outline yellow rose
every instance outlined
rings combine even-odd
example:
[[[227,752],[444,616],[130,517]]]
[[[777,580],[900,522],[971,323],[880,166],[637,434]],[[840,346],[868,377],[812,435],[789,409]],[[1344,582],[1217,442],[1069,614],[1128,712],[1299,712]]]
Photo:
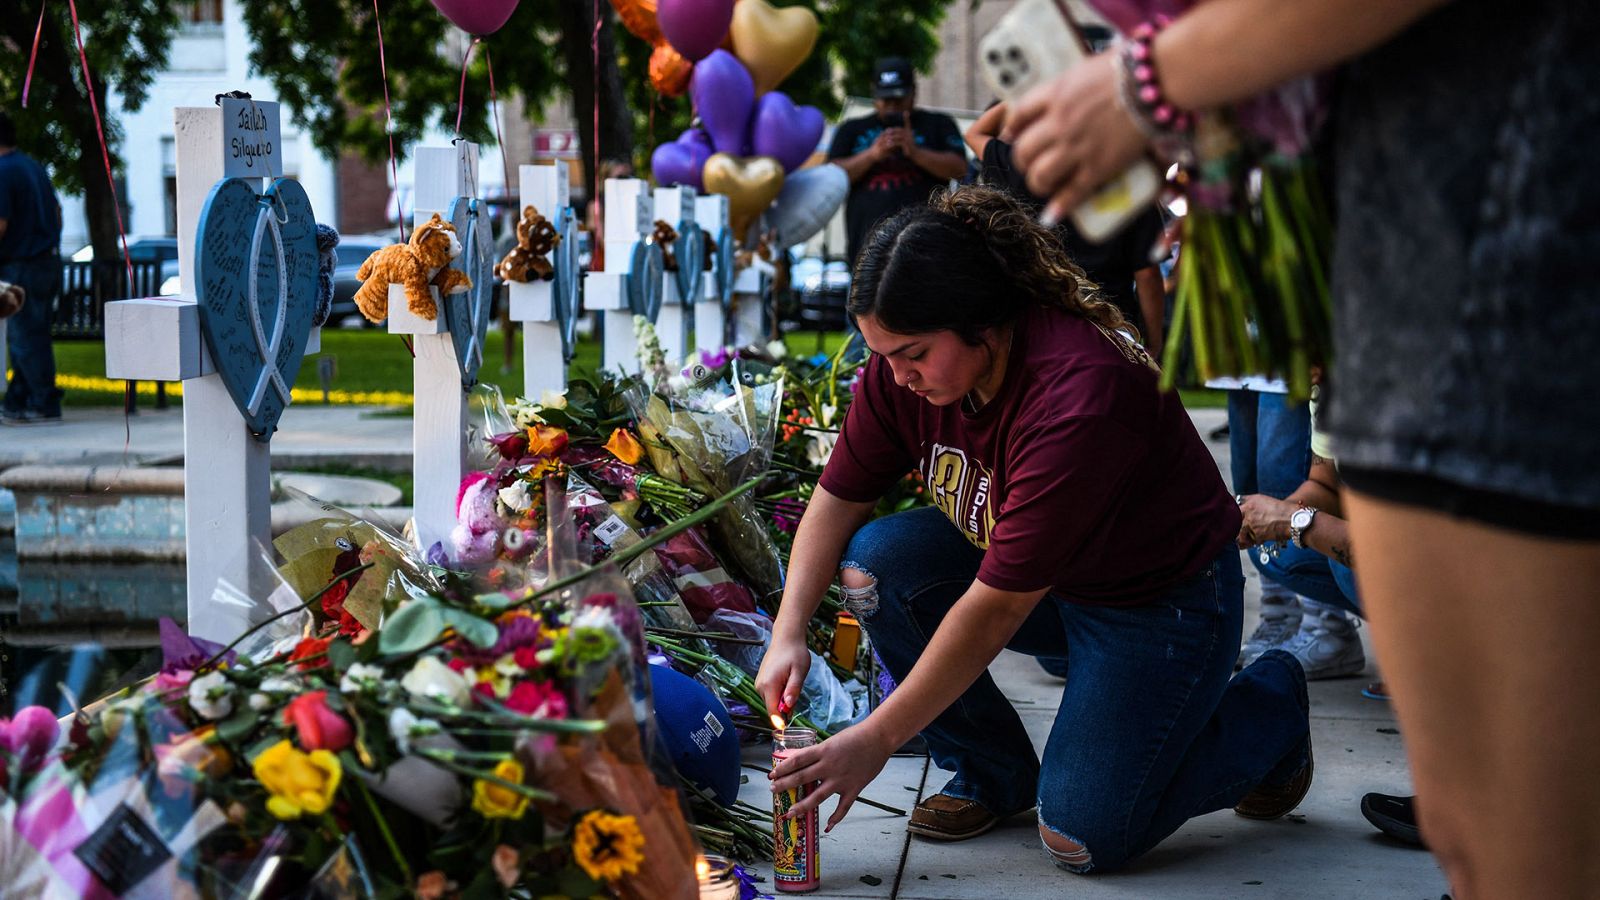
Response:
[[[499,783],[485,779],[477,779],[473,786],[473,809],[486,818],[502,818],[521,819],[530,801],[527,795]],[[518,761],[506,759],[498,763],[492,773],[501,780],[521,785],[524,777],[524,768]]]
[[[281,820],[295,819],[306,813],[316,815],[326,812],[341,781],[342,767],[337,757],[329,751],[321,750],[305,753],[295,748],[286,738],[263,752],[253,762],[253,773],[271,795],[267,804],[268,811]]]

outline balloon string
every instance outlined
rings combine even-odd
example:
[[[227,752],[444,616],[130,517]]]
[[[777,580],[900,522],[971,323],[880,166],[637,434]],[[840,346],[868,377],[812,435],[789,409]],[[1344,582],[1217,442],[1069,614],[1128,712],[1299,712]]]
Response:
[[[29,92],[40,42],[46,4],[41,2],[40,16],[37,23],[21,98],[21,107],[27,109]]]
[[[508,152],[501,135],[497,102],[497,94],[492,66],[492,55],[486,43],[485,48],[485,56],[490,88],[491,109],[494,122],[496,141],[500,151],[503,173],[503,187],[508,203],[510,196],[510,186]],[[519,204],[511,204],[512,215],[514,220],[516,216],[515,210]]]
[[[82,40],[78,13],[74,0],[68,0],[75,38],[84,80],[95,121],[103,164],[112,198],[117,227],[123,250],[129,291],[134,287],[134,276],[113,172],[99,108],[96,98],[90,69]]]
[[[600,0],[594,0],[593,7],[595,23],[591,43],[593,59],[593,136],[592,140],[594,168],[591,178],[593,184],[591,195],[594,211],[591,235],[592,245],[595,249],[594,256],[599,259],[603,271],[603,206],[600,192],[601,172],[600,97],[600,35],[603,24],[601,16]]]
[[[403,211],[400,201],[400,190],[393,136],[394,131],[389,91],[383,35],[378,0],[373,0],[375,22],[377,29],[378,44],[385,110],[385,121],[389,158],[394,185],[396,218],[400,244],[406,243]]]
[[[469,44],[464,57],[461,71],[458,95],[458,112],[455,127],[455,134],[458,140],[461,136],[461,127],[464,110],[464,94],[466,77],[472,51],[481,39],[475,35]]]

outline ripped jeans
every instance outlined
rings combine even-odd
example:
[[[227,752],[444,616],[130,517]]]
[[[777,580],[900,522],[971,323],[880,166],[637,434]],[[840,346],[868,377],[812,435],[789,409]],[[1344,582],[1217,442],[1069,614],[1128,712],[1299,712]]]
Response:
[[[1147,851],[1194,816],[1233,807],[1258,784],[1284,784],[1302,767],[1309,748],[1308,706],[1302,669],[1290,655],[1273,650],[1231,679],[1242,626],[1242,576],[1238,551],[1230,543],[1204,572],[1173,587],[1156,604],[1115,609],[1074,604],[1047,594],[1018,630],[1007,648],[1038,657],[1066,658],[1067,680],[1041,763],[1018,714],[987,672],[922,732],[934,763],[954,774],[941,793],[978,802],[1001,816],[1036,808],[1040,825],[1084,847],[1083,854],[1057,859],[1073,872],[1112,871]],[[938,510],[925,507],[872,521],[854,535],[842,564],[874,578],[874,587],[847,592],[847,603],[867,631],[885,665],[897,679],[905,679],[945,615],[973,582],[983,557]]]

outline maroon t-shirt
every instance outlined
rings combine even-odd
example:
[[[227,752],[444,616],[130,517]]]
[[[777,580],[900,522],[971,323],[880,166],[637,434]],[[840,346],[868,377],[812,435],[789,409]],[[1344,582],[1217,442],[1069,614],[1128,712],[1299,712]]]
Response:
[[[959,403],[937,408],[894,382],[890,367],[878,356],[871,357],[820,485],[846,501],[874,501],[915,465],[925,478],[929,498],[985,554],[977,578],[995,589],[1023,592],[1049,588],[1067,600],[1093,605],[1136,605],[1154,601],[1163,589],[1201,570],[1238,535],[1241,514],[1176,393],[1158,391],[1158,374],[1143,361],[1142,351],[1113,339],[1093,323],[1070,313],[1040,308],[1019,321],[1003,384],[994,398],[975,414]]]

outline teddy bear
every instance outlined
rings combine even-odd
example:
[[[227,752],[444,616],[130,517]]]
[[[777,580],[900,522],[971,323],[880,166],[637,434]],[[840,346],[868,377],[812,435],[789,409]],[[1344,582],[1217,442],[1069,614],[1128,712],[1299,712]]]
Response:
[[[548,256],[561,241],[560,235],[552,224],[531,205],[527,205],[516,227],[518,244],[501,261],[495,271],[497,276],[507,282],[527,283],[536,279],[548,281],[554,278],[554,270]]]
[[[656,220],[651,238],[652,242],[661,247],[663,256],[663,267],[665,271],[672,272],[677,271],[678,267],[673,245],[679,235],[671,225],[663,220]]]
[[[22,308],[25,298],[25,292],[22,286],[0,281],[0,319],[4,319],[15,314]]]
[[[337,263],[337,255],[335,249],[341,240],[337,230],[325,224],[316,223],[316,241],[318,252],[318,265],[316,303],[312,326],[321,327],[326,323],[330,315],[334,291],[333,273]]]
[[[371,322],[380,322],[388,316],[388,289],[390,284],[404,285],[409,310],[421,319],[432,321],[438,316],[438,308],[429,289],[430,285],[438,289],[440,296],[465,292],[472,288],[471,279],[464,273],[447,265],[461,253],[462,248],[453,226],[435,212],[429,220],[417,225],[408,244],[391,245],[373,253],[358,270],[356,277],[364,282],[353,297],[361,313]]]
[[[451,533],[451,558],[455,563],[471,566],[483,565],[495,559],[504,523],[497,512],[495,483],[488,473],[476,472],[464,477],[458,488],[457,509],[457,523]]]

